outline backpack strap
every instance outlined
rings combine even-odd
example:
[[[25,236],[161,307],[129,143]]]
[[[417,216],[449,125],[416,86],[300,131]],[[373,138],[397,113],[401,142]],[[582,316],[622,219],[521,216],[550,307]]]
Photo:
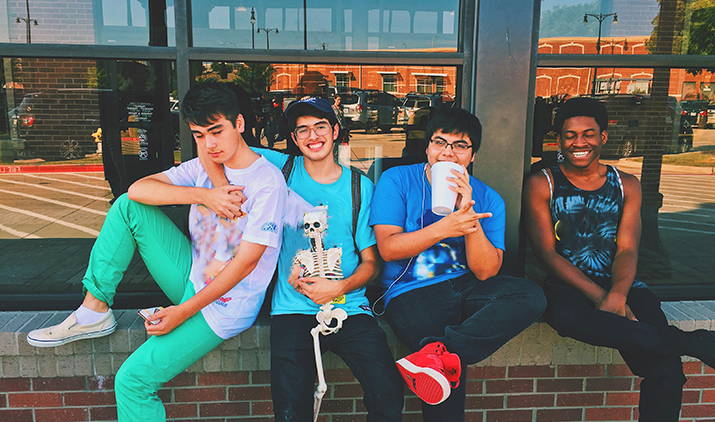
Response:
[[[356,171],[351,168],[351,181],[352,203],[352,232],[354,241],[356,242],[357,224],[361,207],[361,172]],[[357,249],[357,242],[356,244],[356,251]]]
[[[287,159],[281,171],[283,175],[286,182],[287,183],[293,168],[294,160],[295,156],[291,155],[288,155]]]

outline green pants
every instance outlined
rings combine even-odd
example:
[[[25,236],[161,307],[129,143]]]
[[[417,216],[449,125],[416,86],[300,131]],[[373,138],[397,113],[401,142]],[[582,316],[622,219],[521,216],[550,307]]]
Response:
[[[196,294],[189,278],[192,260],[190,241],[159,208],[131,201],[125,194],[120,196],[111,208],[91,252],[88,268],[83,280],[84,287],[96,297],[111,306],[118,285],[136,250],[138,250],[150,273],[163,291],[174,304],[181,303]],[[119,422],[152,421],[166,421],[165,410],[156,392],[162,385],[183,371],[221,343],[223,339],[216,335],[199,312],[168,334],[160,336],[151,336],[121,366],[115,378],[115,391]]]

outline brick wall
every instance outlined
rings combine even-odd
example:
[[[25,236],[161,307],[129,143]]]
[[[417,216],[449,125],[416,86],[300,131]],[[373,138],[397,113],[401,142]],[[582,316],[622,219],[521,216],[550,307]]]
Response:
[[[468,421],[636,421],[639,382],[623,364],[599,365],[509,366],[477,366],[470,368],[467,402]],[[0,420],[8,422],[110,421],[116,419],[112,376],[0,378]],[[205,421],[272,420],[269,371],[264,370],[200,373],[186,372],[170,382],[159,394],[166,406],[168,419],[177,421],[200,420]],[[326,372],[329,388],[322,405],[321,422],[366,421],[361,388],[347,369],[331,369]],[[715,414],[715,371],[697,362],[689,362],[684,365],[689,378],[684,395],[681,421],[712,421]],[[405,421],[420,421],[421,417],[419,400],[411,394],[406,397]]]
[[[633,376],[615,351],[561,338],[547,325],[540,323],[533,325],[486,360],[469,368],[466,407],[469,421],[489,422],[500,421],[637,421],[639,379]],[[0,422],[33,422],[110,421],[116,418],[113,389],[113,375],[124,360],[146,337],[141,321],[133,311],[118,311],[119,330],[109,337],[77,342],[56,348],[40,349],[28,346],[24,339],[29,330],[62,320],[68,312],[0,313]],[[269,327],[261,320],[255,327],[226,342],[169,383],[159,394],[166,406],[169,419],[180,421],[249,421],[272,420],[268,343]],[[328,390],[323,402],[320,421],[325,422],[362,421],[366,419],[360,387],[344,364],[331,353],[324,357]],[[684,366],[688,379],[683,399],[682,422],[702,422],[715,420],[715,370],[703,366],[699,361],[685,360]],[[690,314],[683,318],[676,324],[685,329],[713,328],[712,319],[705,315]],[[421,421],[420,401],[410,393],[405,400],[404,421]],[[699,308],[685,304],[665,304],[667,314]],[[392,349],[396,356],[406,352],[385,326]],[[708,302],[708,306],[715,311],[715,302]]]

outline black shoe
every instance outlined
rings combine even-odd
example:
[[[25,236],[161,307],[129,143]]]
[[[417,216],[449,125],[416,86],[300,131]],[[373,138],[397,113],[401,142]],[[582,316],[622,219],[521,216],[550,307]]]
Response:
[[[703,329],[699,329],[694,331],[685,333],[685,340],[684,349],[686,355],[697,358],[710,367],[715,369],[715,332]]]

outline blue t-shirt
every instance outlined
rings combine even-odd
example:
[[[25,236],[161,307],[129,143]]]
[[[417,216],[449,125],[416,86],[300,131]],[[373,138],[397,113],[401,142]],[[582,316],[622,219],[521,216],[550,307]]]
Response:
[[[403,227],[404,232],[413,232],[444,218],[431,212],[431,186],[425,175],[425,163],[392,167],[382,175],[375,189],[371,208],[370,225],[391,225]],[[446,238],[411,259],[386,262],[381,279],[382,285],[386,289],[385,300],[386,305],[393,298],[408,291],[438,283],[464,275],[469,271],[466,258],[464,237]],[[475,211],[479,213],[491,212],[493,217],[481,219],[481,226],[486,236],[494,247],[504,250],[505,214],[504,201],[497,192],[476,178],[470,177]]]
[[[317,183],[306,171],[304,165],[304,157],[298,156],[294,160],[292,172],[288,181],[289,189],[313,206],[326,205],[328,210],[328,228],[324,240],[324,249],[337,247],[342,249],[341,266],[344,279],[353,274],[359,263],[359,251],[376,244],[374,233],[368,222],[370,204],[374,188],[372,183],[366,176],[361,176],[361,206],[356,231],[356,239],[353,241],[351,169],[342,166],[342,174],[336,182],[329,184]],[[287,281],[290,275],[297,251],[311,249],[311,243],[305,234],[302,226],[285,224],[283,230],[283,242],[278,261],[278,280],[273,294],[271,315],[290,314],[316,314],[320,306],[294,289]],[[344,303],[334,303],[335,307],[343,308],[349,315],[372,313],[363,287],[345,294]],[[253,149],[280,169],[285,165],[288,156],[280,152],[266,149]]]

